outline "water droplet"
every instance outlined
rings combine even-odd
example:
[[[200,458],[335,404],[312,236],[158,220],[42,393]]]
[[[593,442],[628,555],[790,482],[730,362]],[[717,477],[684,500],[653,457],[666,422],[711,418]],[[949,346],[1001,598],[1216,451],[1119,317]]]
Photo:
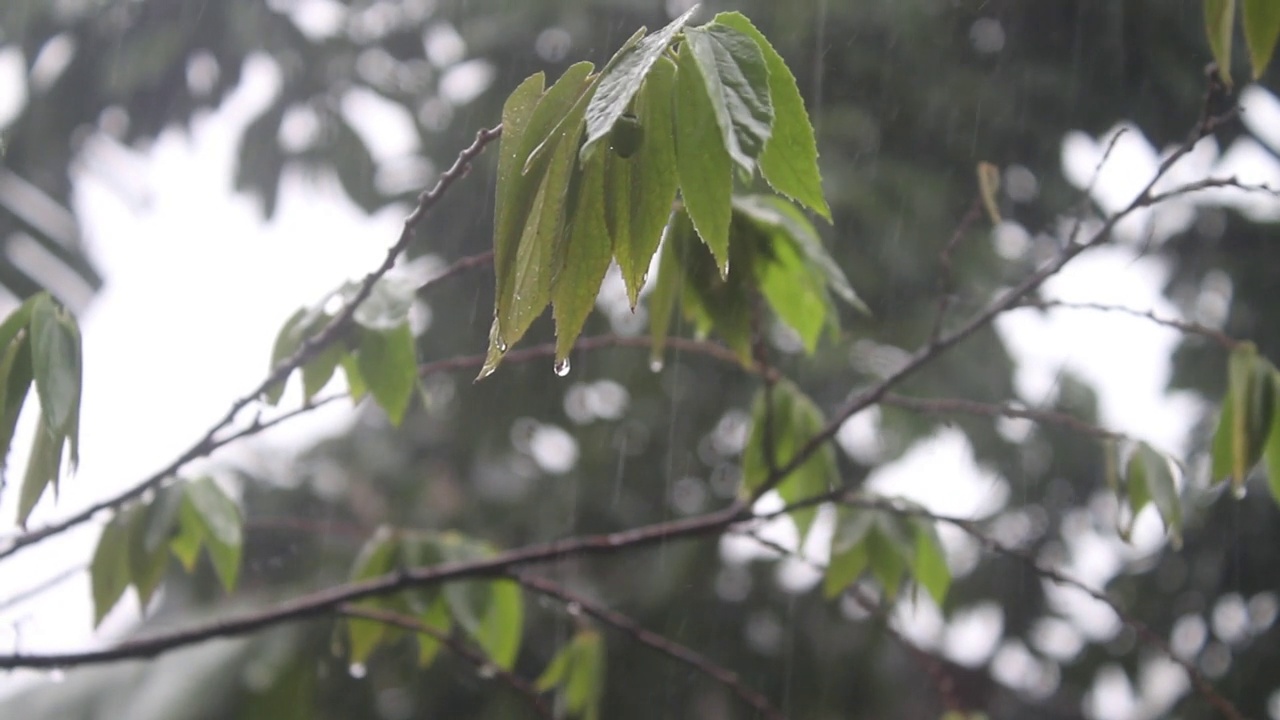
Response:
[[[505,341],[498,337],[495,341],[495,345],[499,352],[504,353],[508,352],[508,345]]]
[[[570,373],[571,367],[570,360],[567,358],[555,361],[554,368],[555,374],[560,377],[565,377]]]
[[[653,373],[658,373],[662,371],[664,367],[664,361],[661,357],[650,359],[649,368]]]
[[[581,615],[583,610],[580,604],[576,602],[570,602],[565,607],[566,612],[571,616],[576,617]]]
[[[480,678],[488,680],[494,678],[497,674],[497,668],[493,665],[489,663],[485,663],[478,668],[477,674]]]
[[[54,668],[49,674],[49,679],[53,684],[62,683],[65,679],[65,672],[59,668]]]
[[[360,679],[365,677],[367,673],[367,667],[361,663],[353,663],[348,667],[348,672],[351,677],[356,679]]]
[[[1233,497],[1237,500],[1242,500],[1247,496],[1248,490],[1246,486],[1242,483],[1238,485],[1233,485],[1232,492]]]

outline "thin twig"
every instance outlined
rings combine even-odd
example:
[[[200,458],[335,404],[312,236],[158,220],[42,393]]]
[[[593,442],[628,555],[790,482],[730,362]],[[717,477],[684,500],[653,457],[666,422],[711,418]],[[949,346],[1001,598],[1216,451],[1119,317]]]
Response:
[[[452,652],[477,668],[481,675],[498,680],[522,696],[539,717],[549,720],[554,720],[554,715],[535,687],[524,678],[491,662],[487,657],[471,648],[452,635],[424,623],[413,617],[382,609],[365,607],[347,603],[337,610],[341,615],[369,620],[397,627],[410,632],[427,635],[442,643]]]
[[[1129,440],[1127,435],[1104,429],[1063,412],[1016,407],[1008,405],[987,403],[957,398],[917,398],[887,393],[881,400],[882,404],[925,414],[961,414],[988,417],[1000,417],[1026,419],[1040,424],[1064,427],[1081,434],[1103,440]]]
[[[1120,314],[1150,321],[1156,324],[1174,329],[1186,334],[1201,336],[1210,340],[1227,350],[1232,350],[1242,342],[1221,331],[1199,323],[1164,317],[1150,310],[1144,311],[1118,305],[1090,302],[1072,302],[1056,300],[1026,298],[1019,307],[1043,309],[1060,308],[1078,310],[1088,310]]]
[[[939,297],[932,330],[930,336],[930,343],[935,343],[942,334],[946,316],[954,299],[952,254],[968,232],[969,228],[981,217],[983,205],[981,197],[975,197],[969,209],[958,224],[939,255]]]
[[[786,720],[786,716],[763,695],[744,683],[737,674],[685,645],[648,630],[629,617],[546,579],[527,573],[510,573],[521,585],[537,593],[551,597],[574,606],[603,623],[625,634],[637,642],[652,648],[694,669],[724,686],[762,717],[772,720]]]
[[[98,502],[63,520],[13,538],[0,552],[0,559],[87,521],[99,512],[115,508],[137,497],[175,475],[188,463],[208,455],[227,443],[218,439],[218,434],[233,423],[240,412],[263,396],[273,385],[284,380],[295,370],[316,356],[347,331],[357,308],[371,293],[374,285],[391,270],[399,256],[413,240],[416,229],[428,212],[451,186],[469,172],[472,162],[501,132],[501,125],[477,132],[474,142],[459,154],[450,168],[441,174],[435,186],[419,196],[417,206],[404,221],[400,237],[388,251],[380,266],[366,276],[356,293],[324,329],[304,342],[295,353],[277,365],[255,389],[234,402],[226,414],[207,431],[202,438],[162,469],[130,488],[110,498]],[[243,437],[243,431],[232,436]]]

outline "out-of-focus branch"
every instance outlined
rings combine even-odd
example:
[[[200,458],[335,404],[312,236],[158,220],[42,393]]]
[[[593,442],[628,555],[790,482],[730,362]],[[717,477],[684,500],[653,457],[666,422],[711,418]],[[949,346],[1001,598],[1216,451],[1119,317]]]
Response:
[[[1144,311],[1123,306],[1101,303],[1038,299],[1026,298],[1019,307],[1043,309],[1057,308],[1094,311],[1125,315],[1149,321],[1162,326],[1168,327],[1186,334],[1200,336],[1210,340],[1228,351],[1239,345],[1240,341],[1217,329],[1198,323],[1161,316],[1150,310]]]

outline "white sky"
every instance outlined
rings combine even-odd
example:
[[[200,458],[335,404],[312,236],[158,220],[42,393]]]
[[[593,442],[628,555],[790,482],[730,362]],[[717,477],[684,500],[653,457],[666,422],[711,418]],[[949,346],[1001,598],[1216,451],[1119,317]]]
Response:
[[[78,174],[75,203],[106,285],[82,320],[86,356],[81,471],[65,481],[59,504],[43,501],[31,519],[34,527],[123,489],[163,465],[201,435],[230,403],[262,379],[276,331],[292,311],[374,266],[399,232],[403,208],[368,218],[347,201],[335,183],[286,178],[276,219],[264,225],[253,200],[231,193],[235,138],[279,82],[265,65],[256,67],[222,109],[197,122],[191,136],[166,132],[146,155],[124,154],[128,166],[105,175],[92,163]],[[1060,369],[1071,368],[1100,387],[1102,425],[1149,440],[1157,447],[1180,452],[1197,403],[1165,395],[1169,355],[1178,338],[1173,331],[1129,318],[1097,313],[1060,310],[1043,315],[1028,310],[1006,315],[997,325],[1019,361],[1017,387],[1029,403],[1049,398]],[[966,441],[957,433],[943,433],[873,473],[872,488],[913,498],[940,512],[983,515],[1001,506],[1012,488],[975,465]],[[1177,316],[1159,292],[1167,271],[1158,259],[1139,257],[1132,242],[1082,256],[1045,286],[1049,297],[1110,303]],[[39,598],[0,614],[0,648],[32,652],[83,648],[90,635],[89,579],[83,574]],[[87,560],[100,527],[93,523],[0,563],[0,588],[14,593]],[[1097,185],[1099,203],[1112,209],[1133,194],[1133,178],[1153,169],[1157,156],[1136,129],[1128,129]],[[1233,147],[1219,159],[1217,149],[1209,144],[1187,163],[1193,178],[1216,166],[1263,179],[1280,177],[1280,167],[1255,146]],[[343,422],[346,406],[336,405],[288,424],[264,440],[282,448],[296,447]],[[1092,551],[1077,555],[1070,570],[1091,582],[1104,582],[1118,569],[1116,547],[1087,532],[1077,542]],[[947,634],[938,626],[930,643],[945,649],[957,644],[968,652],[1000,626],[985,606],[969,614],[980,619]],[[1073,134],[1064,144],[1064,169],[1074,181],[1089,178],[1106,141]],[[1108,676],[1094,708],[1095,717],[1134,718],[1154,714]],[[1274,97],[1252,89],[1245,100],[1257,123],[1280,115]],[[1160,545],[1159,522],[1147,517],[1137,542],[1148,551]],[[106,625],[120,628],[137,616],[131,593]],[[1085,609],[1075,620],[1079,632],[1114,621]],[[1177,208],[1154,221],[1158,228],[1177,227],[1187,215]],[[17,494],[13,485],[0,502],[0,517],[12,518]],[[856,420],[851,431],[865,445],[875,423]],[[945,468],[952,492],[938,493],[938,468]],[[802,585],[814,579],[790,566],[791,582]],[[1249,206],[1260,218],[1276,211],[1274,204]],[[20,469],[26,461],[20,438],[12,461]],[[1001,648],[997,658],[1020,658],[1019,648]],[[750,552],[727,542],[726,552],[744,559]],[[101,156],[120,162],[121,150],[108,148]],[[1125,231],[1140,239],[1145,229],[1131,225]],[[997,651],[993,643],[977,661]]]

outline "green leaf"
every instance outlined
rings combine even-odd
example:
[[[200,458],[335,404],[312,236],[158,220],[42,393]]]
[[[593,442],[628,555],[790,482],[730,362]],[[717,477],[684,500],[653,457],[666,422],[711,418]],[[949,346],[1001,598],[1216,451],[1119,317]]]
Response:
[[[541,128],[546,125],[551,135],[541,142],[547,149],[541,162],[535,163],[512,181],[518,201],[529,200],[516,207],[502,230],[511,237],[495,238],[495,247],[506,247],[502,263],[497,264],[499,294],[496,299],[499,349],[515,344],[550,302],[555,271],[553,260],[564,229],[566,195],[575,165],[574,156],[582,130],[591,64],[580,63],[571,67],[546,93],[533,112],[523,145],[542,135]],[[499,194],[507,191],[500,187]]]
[[[775,466],[785,465],[812,438],[820,432],[825,423],[822,411],[794,384],[785,380],[775,384],[771,393],[773,407],[772,440]],[[779,482],[776,489],[786,504],[814,497],[828,490],[837,475],[836,459],[832,449],[828,444],[812,455],[798,468]],[[743,456],[744,487],[753,494],[770,479],[765,444],[766,392],[761,388],[753,402],[752,425]],[[802,544],[817,513],[817,506],[810,506],[789,513],[797,526]]]
[[[283,362],[297,352],[303,340],[304,327],[315,319],[315,313],[304,308],[299,308],[285,323],[277,335],[273,348],[269,370],[273,371]],[[286,380],[281,380],[268,388],[264,395],[264,400],[271,405],[278,403],[286,388]]]
[[[589,719],[598,717],[599,705],[603,694],[606,656],[603,639],[598,632],[591,630],[583,630],[577,633],[573,641],[575,648],[572,664],[563,683],[565,707],[571,715]]]
[[[1275,501],[1280,505],[1280,418],[1275,418],[1273,422],[1266,446],[1265,454],[1269,488]],[[1280,372],[1272,375],[1273,385],[1277,385],[1276,392],[1280,395]]]
[[[733,210],[747,216],[760,226],[775,228],[775,237],[781,237],[796,243],[809,265],[821,275],[828,290],[851,307],[869,315],[869,310],[850,285],[843,271],[826,250],[815,228],[795,206],[780,198],[761,195],[746,195],[733,198]]]
[[[186,484],[181,512],[187,522],[197,522],[203,531],[204,544],[217,575],[225,590],[230,591],[236,586],[243,543],[240,512],[235,503],[227,497],[211,478],[205,477]]]
[[[358,325],[372,330],[385,331],[392,330],[406,323],[414,300],[416,288],[415,284],[407,278],[395,277],[383,277],[372,285],[369,296],[354,310],[353,319]],[[360,284],[353,284],[349,294],[353,296]],[[350,303],[351,297],[346,298]]]
[[[829,598],[838,595],[861,576],[870,562],[865,541],[875,522],[875,512],[843,507],[837,510],[836,529],[832,536],[829,555],[830,559],[824,579],[824,594]]]
[[[382,526],[363,545],[354,563],[351,577],[352,581],[366,580],[384,575],[394,570],[396,566],[399,541],[399,536],[388,527]],[[387,633],[388,628],[384,623],[364,618],[348,617],[345,621],[349,644],[349,662],[363,664]],[[380,607],[382,603],[376,598],[356,603],[367,607]]]
[[[1221,78],[1229,88],[1232,84],[1230,73],[1235,13],[1235,0],[1204,0],[1205,26],[1209,45]]]
[[[37,426],[27,467],[19,493],[18,524],[25,528],[27,519],[47,487],[52,484],[56,496],[58,488],[57,482],[60,473],[63,438],[55,436],[44,419],[43,409]]]
[[[516,582],[508,580],[498,580],[485,583],[489,597],[482,619],[472,636],[492,661],[500,667],[508,670],[513,667],[521,645],[523,629],[523,599],[520,587]]]
[[[158,490],[154,499],[148,506],[147,516],[142,548],[148,554],[167,549],[171,541],[179,531],[179,517],[184,495],[183,485],[174,483],[163,487]]]
[[[575,659],[576,645],[571,642],[562,647],[554,656],[543,672],[535,681],[534,686],[539,692],[546,692],[561,685],[567,677]]]
[[[613,248],[633,310],[636,305],[653,257],[671,213],[678,185],[672,103],[675,81],[675,64],[666,58],[659,58],[636,100],[636,109],[645,133],[644,141],[632,157],[611,156],[608,163],[610,181],[617,175],[626,175],[626,182],[612,182],[604,200],[613,240]],[[625,215],[616,219],[610,211],[626,207]]]
[[[556,278],[552,293],[553,312],[556,328],[556,361],[563,361],[568,357],[594,305],[612,256],[610,237],[605,218],[604,195],[604,177],[605,155],[597,155],[590,160],[585,167],[566,234],[562,255],[563,261]]]
[[[94,606],[94,626],[99,625],[104,617],[118,601],[130,583],[129,541],[130,537],[128,518],[124,513],[117,512],[103,529],[90,565],[91,588]]]
[[[1250,343],[1243,343],[1234,350],[1228,362],[1228,390],[1223,402],[1221,415],[1212,446],[1212,474],[1214,483],[1228,477],[1238,492],[1242,487],[1249,471],[1260,458],[1274,418],[1277,391],[1272,376],[1275,371],[1269,362],[1258,355],[1256,348]]]
[[[951,573],[945,559],[945,555],[935,527],[931,521],[916,517],[913,522],[915,538],[915,551],[912,564],[912,571],[917,583],[925,589],[940,607],[944,604],[952,579]]]
[[[170,540],[168,545],[171,552],[180,562],[186,572],[190,573],[194,571],[204,542],[205,531],[202,523],[194,513],[188,510],[184,512],[185,501],[180,503],[178,518],[177,532]],[[181,492],[179,497],[182,501],[185,496],[185,488],[181,485],[176,486]]]
[[[714,256],[721,276],[727,276],[729,268],[729,236],[733,182],[730,156],[724,145],[707,87],[689,47],[685,44],[677,55],[676,100],[676,162],[683,203],[698,234]]]
[[[719,13],[713,21],[734,29],[751,38],[760,49],[768,69],[769,92],[774,113],[772,131],[757,161],[762,174],[773,189],[816,212],[829,222],[833,219],[824,196],[817,161],[818,156],[813,130],[795,79],[782,58],[763,35],[740,12]]]
[[[387,331],[361,330],[357,359],[359,371],[373,397],[387,414],[393,425],[399,425],[413,396],[418,377],[416,348],[410,327],[407,323],[393,330]]]
[[[1129,461],[1129,474],[1133,476],[1136,465],[1141,468],[1140,472],[1147,492],[1154,503],[1175,544],[1181,544],[1181,502],[1169,459],[1145,443],[1140,443]],[[1134,507],[1135,516],[1139,508]]]
[[[149,549],[147,542],[152,513],[155,509],[155,502],[148,505],[136,504],[124,511],[129,533],[129,545],[128,552],[131,581],[138,595],[141,608],[145,610],[155,590],[163,578],[169,557],[168,549],[162,545]]]
[[[1260,79],[1269,64],[1280,35],[1280,4],[1274,0],[1243,0],[1242,9],[1242,18],[1245,38],[1251,61],[1254,80]]]
[[[329,346],[317,356],[305,364],[302,368],[304,403],[310,402],[318,392],[324,388],[332,377],[337,367],[348,353],[339,345],[335,344]]]
[[[680,299],[684,281],[680,251],[693,245],[696,232],[685,210],[677,210],[672,216],[661,247],[658,272],[654,287],[649,297],[649,313],[651,341],[651,367],[661,370],[666,342],[675,308]]]
[[[79,409],[81,393],[81,351],[80,332],[73,318],[47,295],[37,296],[32,308],[30,327],[32,361],[35,372],[35,382],[47,429],[60,447],[64,438],[70,441],[72,466],[77,463]]]
[[[909,539],[898,533],[882,513],[876,525],[867,536],[865,543],[872,573],[880,584],[887,598],[895,597],[900,587],[908,566],[907,560],[914,554],[914,548]]]
[[[0,374],[4,378],[0,383],[0,389],[3,393],[3,402],[0,406],[0,473],[6,468],[17,421],[33,380],[29,335],[25,331],[11,339],[0,358]]]
[[[722,142],[730,157],[748,176],[754,173],[756,159],[761,153],[770,136],[774,118],[770,92],[768,68],[760,48],[752,38],[726,25],[714,23],[685,31],[685,46],[680,51],[682,55],[688,51],[703,79],[722,138]]]
[[[776,227],[758,226],[739,218],[734,231],[756,234],[767,251],[761,253],[761,261],[756,264],[757,281],[761,292],[775,314],[797,333],[806,352],[812,355],[824,330],[829,327],[835,327],[835,311],[824,285],[824,278],[801,254],[798,244],[787,233],[778,231]]]
[[[578,155],[583,163],[590,158],[601,139],[610,134],[619,118],[627,111],[650,71],[676,36],[686,25],[698,6],[694,6],[656,33],[639,39],[640,33],[631,37],[602,70],[597,88],[586,110],[586,138]]]
[[[1130,510],[1128,521],[1118,530],[1122,539],[1129,542],[1133,527],[1139,514],[1151,500],[1151,494],[1147,474],[1148,470],[1147,466],[1140,458],[1136,451],[1130,457],[1125,468],[1125,487]]]
[[[339,363],[343,370],[353,402],[359,402],[368,391],[368,387],[360,371],[358,361],[355,355],[351,353],[344,353],[341,357]]]
[[[426,611],[418,616],[418,621],[425,626],[438,630],[441,634],[446,635],[450,632],[452,621],[447,604],[442,597],[438,597],[430,605]],[[423,633],[417,633],[418,651],[418,663],[421,668],[429,667],[438,655],[443,646],[442,642],[434,636]]]

